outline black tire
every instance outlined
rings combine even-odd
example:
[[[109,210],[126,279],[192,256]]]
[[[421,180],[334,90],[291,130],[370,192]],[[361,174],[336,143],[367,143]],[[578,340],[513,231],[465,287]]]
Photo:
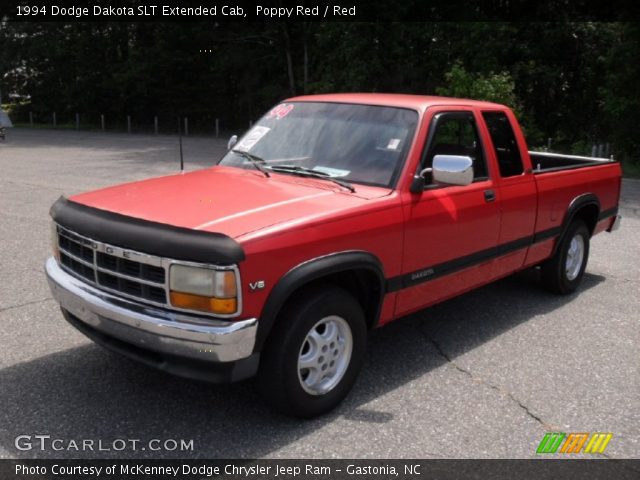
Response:
[[[364,315],[361,306],[346,290],[329,285],[299,291],[283,309],[262,353],[258,378],[258,386],[261,394],[267,403],[276,410],[287,415],[305,418],[315,417],[333,409],[345,398],[351,389],[363,364],[366,349],[367,329]],[[351,334],[352,344],[350,359],[342,362],[343,373],[332,377],[337,383],[324,393],[310,393],[303,387],[304,373],[299,373],[298,360],[303,351],[303,344],[308,348],[307,335],[315,328],[321,328],[328,317],[334,318],[342,330],[347,324]],[[335,358],[348,358],[341,351]],[[329,363],[322,363],[320,367],[328,367]],[[330,362],[320,355],[323,362]],[[311,370],[305,370],[308,376]]]
[[[549,290],[554,293],[561,294],[568,294],[574,292],[580,284],[588,261],[589,249],[590,233],[583,220],[574,220],[570,225],[565,233],[562,237],[554,255],[542,265],[541,269],[543,285]],[[582,238],[583,246],[583,255],[581,263],[575,276],[568,274],[567,269],[567,260],[573,239],[579,236]]]

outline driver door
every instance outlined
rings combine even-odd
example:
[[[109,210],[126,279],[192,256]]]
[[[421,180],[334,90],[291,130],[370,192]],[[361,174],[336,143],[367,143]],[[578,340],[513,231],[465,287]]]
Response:
[[[446,109],[434,110],[430,118],[426,118],[430,123],[419,169],[430,167],[434,156],[440,154],[470,156],[474,163],[474,181],[467,186],[440,185],[432,183],[428,178],[423,192],[411,194],[409,202],[404,204],[405,228],[403,274],[395,286],[399,290],[396,306],[396,315],[400,316],[422,308],[470,289],[491,279],[492,262],[491,258],[497,246],[500,230],[499,195],[487,165],[485,150],[477,125],[477,113],[469,109],[451,107]]]

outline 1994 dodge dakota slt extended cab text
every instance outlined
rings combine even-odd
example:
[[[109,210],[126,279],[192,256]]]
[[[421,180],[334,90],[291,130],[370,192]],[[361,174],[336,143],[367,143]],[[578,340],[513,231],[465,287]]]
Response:
[[[516,118],[507,107],[493,103],[438,97],[384,94],[336,94],[291,98],[272,109],[238,141],[232,137],[227,154],[211,168],[111,187],[58,200],[52,207],[54,255],[45,263],[49,283],[67,321],[99,344],[144,363],[178,375],[212,381],[237,381],[254,375],[266,401],[282,412],[303,417],[316,416],[336,406],[352,387],[363,362],[369,330],[527,267],[541,266],[542,284],[561,295],[576,290],[586,267],[591,236],[618,228],[621,170],[618,163],[607,159],[529,152]]]

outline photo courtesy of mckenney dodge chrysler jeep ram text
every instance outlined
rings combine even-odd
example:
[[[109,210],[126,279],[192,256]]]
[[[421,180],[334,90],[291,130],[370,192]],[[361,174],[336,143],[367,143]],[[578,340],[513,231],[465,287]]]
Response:
[[[291,98],[273,108],[239,140],[232,136],[227,154],[212,168],[120,185],[60,199],[53,206],[53,256],[45,263],[49,283],[67,321],[97,343],[139,361],[177,375],[209,381],[236,381],[257,375],[257,383],[268,403],[282,412],[302,417],[314,417],[335,407],[349,392],[364,361],[368,330],[528,267],[540,266],[543,285],[562,295],[576,290],[587,265],[590,238],[598,233],[617,229],[621,174],[619,163],[607,159],[529,152],[516,118],[508,107],[492,103],[440,97],[385,94],[335,94]]]

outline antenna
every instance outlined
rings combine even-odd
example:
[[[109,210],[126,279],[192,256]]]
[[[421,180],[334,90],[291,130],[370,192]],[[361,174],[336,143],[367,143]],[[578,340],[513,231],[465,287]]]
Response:
[[[180,169],[181,173],[184,173],[184,167],[183,152],[182,139],[181,118],[182,117],[178,116],[178,124],[179,142],[180,164]]]

